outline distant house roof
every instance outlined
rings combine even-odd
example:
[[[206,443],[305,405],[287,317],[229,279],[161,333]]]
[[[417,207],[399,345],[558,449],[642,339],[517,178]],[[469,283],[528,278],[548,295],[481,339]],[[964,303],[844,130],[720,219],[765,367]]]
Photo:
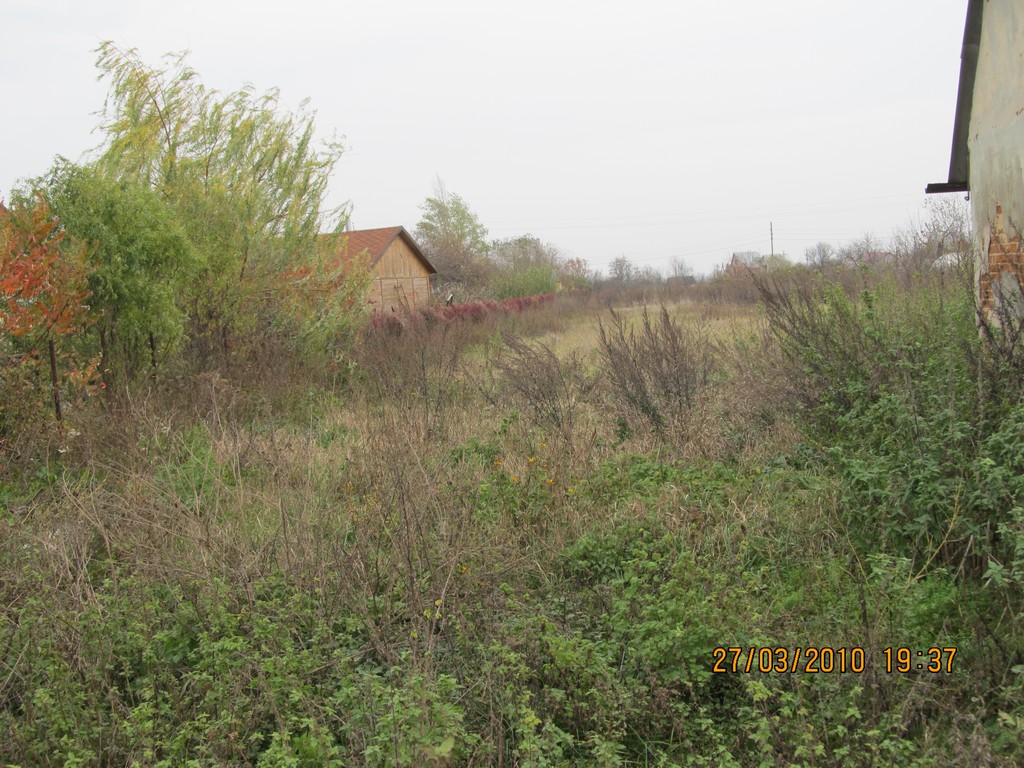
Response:
[[[969,0],[961,56],[961,68],[959,80],[948,181],[944,183],[927,184],[926,193],[936,193],[969,191],[969,165],[968,142],[975,84],[980,48],[984,0]]]
[[[413,253],[427,268],[430,274],[436,274],[437,270],[430,262],[408,232],[401,226],[392,227],[350,231],[343,234],[346,244],[345,256],[350,259],[365,250],[369,256],[368,266],[372,269],[381,258],[397,237],[401,239]]]
[[[739,264],[751,267],[759,265],[763,263],[763,256],[757,251],[744,251],[740,252],[733,252],[731,260],[734,264]]]
[[[767,269],[766,258],[756,251],[744,251],[742,252],[734,252],[726,268],[730,272],[734,274],[742,274],[745,270],[760,271]]]

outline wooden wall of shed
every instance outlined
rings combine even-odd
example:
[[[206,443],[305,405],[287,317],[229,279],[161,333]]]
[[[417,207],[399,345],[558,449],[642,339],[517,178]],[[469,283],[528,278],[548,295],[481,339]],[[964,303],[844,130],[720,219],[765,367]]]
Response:
[[[374,309],[380,311],[398,311],[404,308],[414,308],[426,305],[430,299],[430,274],[428,270],[401,238],[396,238],[373,268],[369,299]]]

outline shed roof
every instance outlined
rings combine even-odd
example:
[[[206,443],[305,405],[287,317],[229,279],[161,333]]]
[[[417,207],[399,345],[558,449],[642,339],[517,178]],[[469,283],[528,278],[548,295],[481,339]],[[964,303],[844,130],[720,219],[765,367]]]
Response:
[[[397,237],[401,239],[413,253],[427,268],[430,274],[436,274],[437,270],[430,262],[408,232],[401,226],[361,230],[355,230],[344,233],[345,242],[344,249],[344,257],[353,258],[364,250],[368,253],[369,259],[368,267],[372,268],[381,258]]]
[[[961,52],[961,68],[959,80],[948,181],[944,183],[931,183],[926,188],[926,193],[956,192],[969,190],[969,162],[968,143],[974,88],[979,56],[984,5],[984,0],[969,0],[963,42]]]

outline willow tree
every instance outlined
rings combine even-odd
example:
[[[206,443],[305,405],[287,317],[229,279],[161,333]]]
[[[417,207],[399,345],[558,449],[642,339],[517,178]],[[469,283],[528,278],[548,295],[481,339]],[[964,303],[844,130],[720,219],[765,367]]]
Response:
[[[99,162],[105,173],[149,185],[173,208],[202,265],[189,297],[189,337],[193,350],[204,357],[224,355],[244,340],[261,339],[275,332],[320,343],[351,319],[360,302],[356,301],[360,280],[343,278],[335,241],[347,218],[345,205],[325,210],[326,184],[343,148],[337,141],[316,141],[313,112],[305,101],[294,114],[281,109],[277,89],[258,94],[249,86],[226,94],[204,87],[183,54],[166,57],[164,67],[147,67],[134,50],[124,50],[107,41],[98,50],[100,77],[110,83],[101,128],[107,138]]]

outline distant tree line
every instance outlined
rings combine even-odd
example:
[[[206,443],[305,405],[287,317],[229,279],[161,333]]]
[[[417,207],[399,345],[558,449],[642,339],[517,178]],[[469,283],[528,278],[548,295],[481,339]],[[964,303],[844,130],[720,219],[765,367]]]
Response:
[[[567,257],[556,247],[530,234],[488,241],[488,231],[461,196],[449,192],[439,179],[433,191],[421,206],[422,217],[415,231],[417,241],[436,268],[435,286],[443,293],[453,292],[463,298],[488,298],[501,299],[539,294],[561,290],[602,287],[611,289],[642,285],[658,285],[665,282],[667,276],[653,266],[638,267],[625,255],[613,259],[607,276],[593,268],[582,257]],[[677,257],[670,262],[668,275],[689,283],[694,281],[693,272],[681,258]]]
[[[808,266],[821,270],[841,265],[856,266],[887,266],[907,277],[934,269],[964,269],[973,265],[973,243],[969,206],[963,201],[947,196],[928,199],[924,221],[897,230],[889,241],[885,242],[868,233],[842,246],[836,246],[823,240],[805,250],[805,261]]]

